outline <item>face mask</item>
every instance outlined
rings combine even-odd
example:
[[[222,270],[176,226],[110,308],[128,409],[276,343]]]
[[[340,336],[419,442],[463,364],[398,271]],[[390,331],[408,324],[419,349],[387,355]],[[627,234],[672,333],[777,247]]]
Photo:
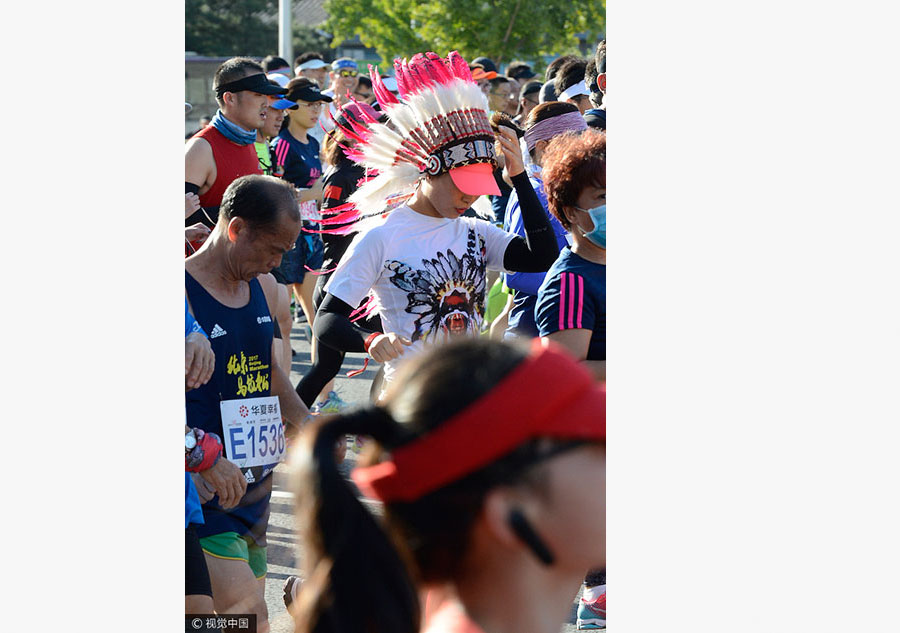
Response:
[[[588,210],[576,206],[575,208],[589,214],[593,223],[593,230],[582,234],[593,243],[605,249],[606,247],[606,204]]]

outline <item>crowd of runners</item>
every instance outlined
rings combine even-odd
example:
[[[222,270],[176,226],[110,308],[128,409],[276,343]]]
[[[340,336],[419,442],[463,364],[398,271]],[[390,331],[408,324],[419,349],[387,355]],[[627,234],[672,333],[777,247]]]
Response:
[[[577,629],[605,629],[605,282],[606,46],[600,42],[591,58],[558,57],[540,79],[525,62],[510,63],[503,74],[492,60],[426,52],[395,62],[388,76],[345,57],[328,63],[316,52],[295,59],[234,57],[219,65],[212,83],[219,109],[185,143],[186,614],[253,615],[259,633],[269,631],[265,594],[266,542],[274,469],[289,459],[296,495],[300,576],[287,578],[283,600],[298,632],[450,633],[556,633],[578,595]],[[347,353],[359,353],[379,367],[366,402],[345,403],[334,387]],[[311,345],[311,361],[292,384],[292,329],[300,328]],[[211,619],[207,630],[241,630],[237,619]],[[349,479],[338,470],[349,448],[359,454]]]

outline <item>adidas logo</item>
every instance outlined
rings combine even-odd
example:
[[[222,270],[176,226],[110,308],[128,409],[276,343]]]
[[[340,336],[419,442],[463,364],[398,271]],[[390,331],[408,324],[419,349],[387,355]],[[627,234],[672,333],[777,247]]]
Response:
[[[222,327],[217,324],[215,324],[213,329],[209,337],[210,339],[218,337],[227,334],[227,333]]]
[[[254,483],[255,481],[252,471],[248,470],[245,474],[245,478],[248,484],[249,483]]]

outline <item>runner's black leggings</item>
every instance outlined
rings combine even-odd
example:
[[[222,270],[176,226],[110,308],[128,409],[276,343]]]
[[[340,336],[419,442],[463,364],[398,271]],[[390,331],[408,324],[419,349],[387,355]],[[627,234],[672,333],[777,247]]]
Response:
[[[315,399],[329,381],[335,378],[340,371],[346,354],[323,343],[317,337],[317,357],[308,371],[299,382],[295,390],[308,408],[314,404]],[[313,296],[314,309],[317,310],[325,296],[324,288],[332,273],[319,275]],[[357,322],[363,328],[373,331],[382,331],[380,318],[375,314]]]

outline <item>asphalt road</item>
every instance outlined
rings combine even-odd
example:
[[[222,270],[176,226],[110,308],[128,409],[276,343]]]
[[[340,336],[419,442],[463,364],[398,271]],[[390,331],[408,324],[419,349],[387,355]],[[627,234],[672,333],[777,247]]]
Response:
[[[294,509],[288,467],[284,463],[275,470],[270,520],[267,533],[268,547],[268,573],[266,579],[266,598],[269,614],[271,633],[294,633],[293,623],[284,606],[282,587],[286,578],[291,575],[298,575],[295,535]],[[341,373],[336,380],[336,388],[342,399],[350,404],[362,404],[368,401],[370,385],[380,365],[371,362],[365,373],[348,379],[344,374],[363,367],[364,354],[347,354]],[[301,325],[295,324],[291,336],[292,346],[296,353],[293,359],[291,375],[292,382],[296,385],[310,364],[310,349]],[[563,624],[561,631],[565,633],[574,632],[576,601],[573,606],[569,621]],[[347,474],[355,464],[356,454],[348,449],[343,468]]]

